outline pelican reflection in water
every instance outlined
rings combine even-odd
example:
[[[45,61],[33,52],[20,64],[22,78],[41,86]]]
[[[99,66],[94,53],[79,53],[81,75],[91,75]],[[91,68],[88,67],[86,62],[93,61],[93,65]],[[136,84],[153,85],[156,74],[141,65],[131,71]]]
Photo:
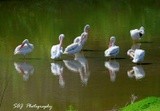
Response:
[[[17,72],[23,75],[23,80],[26,81],[30,78],[28,77],[34,73],[34,67],[30,64],[25,62],[21,62],[17,63],[15,61],[14,65]]]
[[[108,60],[110,61],[106,61],[104,65],[105,65],[105,66],[108,70],[110,75],[110,79],[113,83],[116,79],[116,72],[120,71],[119,70],[119,66],[120,68],[119,62],[118,62],[114,60]]]
[[[81,74],[80,75],[81,80],[84,85],[87,85],[90,74],[88,64],[88,60],[84,57],[83,53],[77,53],[76,55],[75,53],[75,57],[74,60],[63,60],[65,64],[66,67],[71,71],[77,73]]]
[[[132,69],[127,72],[129,78],[131,78],[135,77],[136,81],[137,80],[141,79],[145,77],[145,73],[143,67],[139,65],[135,66],[133,66]]]
[[[62,88],[63,87],[65,86],[65,82],[63,76],[63,67],[61,63],[55,62],[57,63],[51,63],[51,71],[53,74],[54,75],[59,77],[59,84]]]

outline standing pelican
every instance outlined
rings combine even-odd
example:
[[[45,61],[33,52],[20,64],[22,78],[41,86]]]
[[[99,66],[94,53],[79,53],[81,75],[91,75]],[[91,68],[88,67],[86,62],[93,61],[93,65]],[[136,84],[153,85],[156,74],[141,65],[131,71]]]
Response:
[[[134,49],[130,49],[127,51],[127,55],[131,57],[133,59],[132,62],[134,63],[138,63],[143,61],[144,60],[145,52],[145,51],[141,49],[137,49],[133,50]]]
[[[132,39],[134,40],[138,40],[142,38],[141,37],[144,35],[145,31],[144,33],[144,27],[142,26],[141,25],[140,29],[136,29],[130,30],[130,34]]]
[[[106,49],[104,53],[105,57],[116,57],[119,53],[119,46],[116,46],[115,43],[116,39],[113,35],[110,39],[110,40],[109,44],[108,49]]]
[[[82,43],[84,40],[84,38],[85,40],[88,34],[86,33],[82,33],[80,39],[80,41],[73,43],[66,47],[64,51],[64,54],[75,54],[81,51],[82,47]]]
[[[87,37],[84,38],[82,42],[81,41],[82,47],[83,47],[88,38],[88,33],[90,28],[90,25],[86,24],[88,25],[85,25],[84,30],[84,32],[80,35],[85,34]],[[75,38],[73,42],[76,43],[77,43],[81,40],[81,36],[79,36]]]
[[[21,54],[25,56],[26,54],[31,53],[34,48],[33,44],[29,43],[29,41],[30,40],[26,39],[21,43],[23,44],[19,45],[15,48],[14,55],[19,54]]]
[[[60,58],[63,52],[63,48],[62,45],[64,37],[64,34],[60,34],[59,37],[59,44],[55,45],[52,46],[51,51],[51,59],[55,59]]]

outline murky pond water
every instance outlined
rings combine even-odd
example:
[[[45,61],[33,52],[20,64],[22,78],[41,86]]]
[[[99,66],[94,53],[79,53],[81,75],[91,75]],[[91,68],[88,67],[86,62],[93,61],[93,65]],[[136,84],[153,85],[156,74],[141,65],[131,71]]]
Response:
[[[46,106],[46,109],[42,109],[45,107],[40,107],[40,111],[52,109],[52,111],[102,111],[116,109],[120,108],[149,96],[160,96],[160,57],[160,40],[159,36],[160,14],[160,3],[158,0],[139,3],[140,2],[122,1],[107,1],[80,1],[76,0],[72,2],[61,1],[63,2],[44,0],[46,1],[32,2],[0,2],[0,66],[0,109],[4,111],[18,111],[21,107],[23,111],[35,111],[37,107],[35,106]],[[57,44],[59,34],[64,33],[65,37],[63,46],[64,48],[73,41],[74,38],[82,33],[85,24],[90,24],[91,28],[88,39],[83,51],[75,56],[69,56],[63,55],[62,60],[55,61],[50,59],[50,50],[53,44]],[[141,48],[147,52],[143,64],[139,65],[132,63],[130,58],[126,54],[127,50],[132,47],[132,41],[128,31],[131,29],[138,28],[143,25],[146,32],[144,36],[141,40]],[[104,50],[107,48],[109,37],[115,35],[117,39],[116,44],[120,46],[120,53],[117,60],[109,60],[104,57]],[[15,47],[22,42],[27,37],[35,47],[34,51],[24,59],[23,56],[13,54]]]

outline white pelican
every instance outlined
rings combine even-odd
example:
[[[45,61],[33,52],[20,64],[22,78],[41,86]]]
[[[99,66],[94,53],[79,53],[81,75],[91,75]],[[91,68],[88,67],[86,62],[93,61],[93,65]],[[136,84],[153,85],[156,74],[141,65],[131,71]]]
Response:
[[[116,39],[113,35],[110,39],[110,40],[109,44],[108,49],[106,49],[104,53],[105,57],[116,57],[119,53],[119,46],[116,46],[115,43]]]
[[[134,63],[138,63],[143,61],[144,60],[145,52],[145,51],[141,49],[137,49],[133,50],[134,49],[130,49],[127,51],[127,55],[128,55],[133,59],[132,62]]]
[[[52,46],[51,51],[51,59],[55,59],[60,58],[63,52],[63,47],[62,47],[64,36],[64,34],[60,34],[59,37],[59,44],[55,45]]]
[[[114,60],[109,60],[111,61],[106,61],[105,63],[105,67],[109,70],[110,78],[111,81],[114,82],[116,78],[116,72],[120,71],[119,70],[119,66],[120,67],[118,62]]]
[[[82,42],[81,41],[82,47],[83,47],[88,38],[88,33],[90,28],[90,25],[86,24],[88,25],[85,25],[84,30],[84,32],[80,35],[85,34],[87,37],[84,38]],[[81,36],[79,36],[75,38],[73,42],[76,43],[77,43],[81,40]]]
[[[61,64],[57,63],[51,63],[51,71],[55,76],[59,76],[59,83],[61,87],[64,87],[65,86],[65,82],[63,78],[63,66]]]
[[[81,51],[82,47],[82,41],[87,37],[87,33],[82,33],[81,36],[80,41],[73,43],[66,47],[64,51],[64,54],[75,54]]]
[[[25,62],[23,63],[16,63],[15,61],[14,65],[17,72],[23,74],[23,79],[26,81],[30,78],[28,77],[34,73],[34,67],[31,65]]]
[[[130,30],[130,34],[132,39],[134,40],[138,40],[142,38],[141,37],[144,35],[145,31],[144,33],[144,27],[142,26],[141,25],[140,29],[136,29]]]
[[[128,77],[133,78],[131,77],[135,77],[136,80],[141,79],[145,77],[145,73],[143,67],[141,66],[136,66],[132,67],[132,70],[130,70],[127,72],[128,76]]]
[[[25,56],[27,54],[31,52],[32,52],[32,51],[34,48],[33,44],[29,43],[28,39],[26,39],[21,43],[23,44],[19,45],[15,48],[14,55],[19,54],[21,54]]]

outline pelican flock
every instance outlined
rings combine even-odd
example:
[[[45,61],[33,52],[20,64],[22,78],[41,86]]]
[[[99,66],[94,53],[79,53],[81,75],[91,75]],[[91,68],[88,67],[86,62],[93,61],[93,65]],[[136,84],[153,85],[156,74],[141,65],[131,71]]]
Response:
[[[84,82],[82,83],[87,83],[89,75],[88,64],[88,63],[84,56],[80,53],[88,38],[89,31],[90,29],[90,25],[86,24],[83,30],[83,31],[80,36],[76,37],[71,44],[67,46],[63,53],[63,49],[62,45],[63,45],[64,34],[60,34],[59,37],[59,44],[54,45],[52,46],[50,51],[51,59],[59,59],[64,54],[74,55],[75,56],[74,60],[63,60],[64,63],[66,67],[70,70],[74,72],[78,72],[80,74],[81,80]],[[133,63],[139,63],[143,62],[145,55],[145,50],[141,49],[140,48],[141,44],[140,43],[136,43],[136,44],[133,42],[134,43],[131,48],[127,51],[127,55],[131,57]],[[115,44],[116,40],[116,37],[111,35],[108,47],[104,52],[104,56],[110,58],[116,58],[119,53],[120,47]],[[23,55],[25,56],[33,51],[34,47],[34,45],[30,43],[28,39],[25,39],[22,43],[16,47],[14,51],[14,55],[19,54]],[[63,67],[58,64],[54,63],[51,63],[51,71],[54,75],[58,75],[59,77],[59,83],[62,87],[65,84],[62,75],[63,71]],[[119,71],[119,63],[109,61],[105,61],[105,66],[109,71],[112,77],[111,78],[112,81],[114,81],[116,76],[116,72]],[[144,30],[145,30],[143,26],[142,26],[138,29],[130,30],[130,35],[133,41],[138,41],[141,39],[145,32]],[[141,72],[135,67],[133,67],[134,72],[136,73]],[[16,63],[14,64],[17,71],[23,71],[20,69],[18,70]],[[132,71],[130,71],[130,72],[129,76],[131,76]]]
[[[82,34],[74,39],[73,43],[72,43],[65,48],[64,53],[63,50],[62,44],[63,45],[64,34],[60,34],[59,37],[59,44],[55,45],[53,45],[50,52],[51,56],[51,59],[56,59],[61,58],[62,53],[63,54],[66,54],[75,55],[81,51],[88,38],[88,34],[90,29],[90,25],[86,24],[84,28]],[[145,54],[145,50],[138,48],[137,49],[134,45],[134,48],[132,48],[127,51],[127,55],[131,57],[133,59],[132,62],[134,63],[138,63],[143,61],[144,59]],[[119,53],[119,46],[115,45],[116,39],[113,35],[110,39],[108,47],[109,48],[104,51],[104,56],[106,57],[113,58],[111,57],[115,58]],[[14,51],[14,55],[18,54],[27,55],[27,54],[32,52],[34,48],[33,44],[29,43],[29,41],[30,40],[26,39],[21,44],[16,47]],[[143,35],[144,35],[145,31],[144,27],[142,26],[138,29],[136,29],[130,30],[130,34],[133,41],[136,40],[140,40]],[[139,45],[138,47],[140,47]]]

